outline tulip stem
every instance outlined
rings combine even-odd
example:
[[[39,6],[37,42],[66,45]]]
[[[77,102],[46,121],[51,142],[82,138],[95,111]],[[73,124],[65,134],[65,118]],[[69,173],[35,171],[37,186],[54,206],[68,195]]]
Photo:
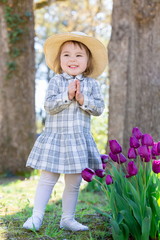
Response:
[[[106,194],[109,198],[107,190],[104,186],[98,179],[94,178],[94,180],[100,184],[102,189],[104,192],[105,194],[106,192]]]

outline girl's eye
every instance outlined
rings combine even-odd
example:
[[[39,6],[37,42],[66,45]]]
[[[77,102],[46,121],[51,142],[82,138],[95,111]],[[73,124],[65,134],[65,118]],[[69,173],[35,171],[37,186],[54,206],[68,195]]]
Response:
[[[65,57],[68,57],[70,55],[68,54],[64,54]]]
[[[77,54],[77,57],[81,57],[83,56],[79,54],[78,56]]]

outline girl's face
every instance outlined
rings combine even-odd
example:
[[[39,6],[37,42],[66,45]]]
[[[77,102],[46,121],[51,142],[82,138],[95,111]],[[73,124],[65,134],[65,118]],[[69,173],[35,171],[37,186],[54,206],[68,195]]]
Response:
[[[82,47],[81,49],[78,45],[71,42],[65,42],[63,46],[61,51],[60,58],[60,64],[63,71],[70,75],[74,76],[78,75],[82,73],[86,70],[88,61],[88,56],[85,49]]]

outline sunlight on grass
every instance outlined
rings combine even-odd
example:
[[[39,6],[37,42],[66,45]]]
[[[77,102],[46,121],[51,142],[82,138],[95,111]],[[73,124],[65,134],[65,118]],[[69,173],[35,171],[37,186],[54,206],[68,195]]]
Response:
[[[75,232],[65,231],[59,228],[59,224],[61,216],[62,208],[61,200],[62,194],[64,187],[64,176],[62,175],[59,180],[55,187],[46,209],[46,211],[42,227],[42,229],[37,233],[23,229],[22,226],[25,220],[31,215],[33,204],[35,192],[39,177],[40,176],[36,175],[29,178],[23,179],[13,178],[0,180],[0,210],[1,214],[0,223],[0,239],[3,240],[13,239],[16,240],[22,240],[29,239],[27,240],[46,239],[54,239],[58,240],[67,239],[77,240],[79,239],[83,240],[99,239],[110,239],[110,237],[106,238],[106,236],[110,236],[110,229],[107,221],[104,223],[104,217],[95,211],[96,210],[92,207],[96,207],[102,211],[109,211],[106,208],[106,199],[103,198],[104,195],[100,193],[88,192],[85,190],[86,182],[82,181],[81,189],[78,202],[76,214],[76,219],[84,224],[88,225],[92,231],[82,232]]]
[[[35,193],[39,178],[39,176],[34,176],[29,179],[19,180],[14,180],[9,183],[4,183],[4,184],[0,186],[0,207],[2,210],[1,215],[3,216],[7,214],[14,214],[25,207],[26,206],[32,207],[33,206],[34,198]],[[54,189],[51,197],[49,203],[54,200],[55,201],[57,201],[61,199],[63,190],[64,189],[64,185],[63,174],[59,179]]]

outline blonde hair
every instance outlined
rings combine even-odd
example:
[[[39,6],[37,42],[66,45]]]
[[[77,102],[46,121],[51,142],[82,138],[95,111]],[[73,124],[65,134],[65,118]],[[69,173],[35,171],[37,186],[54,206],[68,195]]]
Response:
[[[74,45],[78,45],[81,49],[84,48],[88,57],[87,67],[85,71],[83,73],[84,76],[86,76],[90,75],[93,71],[93,60],[92,55],[90,51],[87,46],[82,43],[77,41],[74,41],[70,40],[72,41],[67,41],[63,43],[59,49],[59,50],[54,63],[53,63],[55,70],[55,72],[60,74],[62,73],[62,69],[60,65],[60,57],[63,45],[67,42],[68,43],[73,43]]]

